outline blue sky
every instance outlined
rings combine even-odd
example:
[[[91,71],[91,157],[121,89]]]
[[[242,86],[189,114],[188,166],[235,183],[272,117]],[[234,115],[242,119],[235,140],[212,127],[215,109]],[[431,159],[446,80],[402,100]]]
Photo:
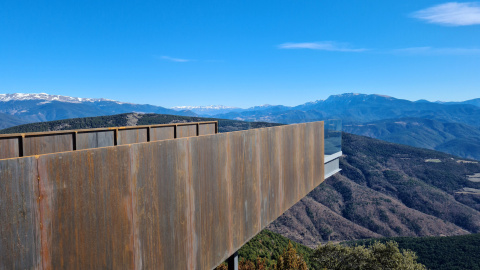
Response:
[[[153,104],[168,107],[182,105],[203,105],[218,104],[243,107],[264,104],[296,105],[313,100],[324,99],[330,95],[351,92],[384,94],[411,100],[464,100],[480,97],[480,2],[453,2],[413,0],[395,1],[366,0],[358,1],[335,0],[311,1],[294,0],[256,1],[247,0],[157,1],[122,1],[17,0],[0,2],[0,93],[36,93],[41,92],[79,97],[106,98],[128,102]]]

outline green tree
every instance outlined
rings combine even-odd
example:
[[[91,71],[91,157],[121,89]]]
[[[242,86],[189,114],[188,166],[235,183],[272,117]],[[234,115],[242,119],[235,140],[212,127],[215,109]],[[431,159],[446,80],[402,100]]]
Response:
[[[360,246],[346,246],[329,243],[323,246],[319,246],[312,255],[312,260],[317,263],[321,269],[341,270],[348,269],[367,269],[378,270],[382,269],[399,270],[425,270],[425,266],[417,262],[417,257],[415,253],[409,250],[400,250],[397,243],[393,241],[390,241],[385,243],[375,242],[370,247]]]

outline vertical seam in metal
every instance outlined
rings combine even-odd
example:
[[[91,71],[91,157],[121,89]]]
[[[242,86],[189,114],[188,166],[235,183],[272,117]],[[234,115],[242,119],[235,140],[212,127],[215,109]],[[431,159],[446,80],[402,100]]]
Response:
[[[44,245],[43,244],[46,240],[47,239],[43,239],[43,217],[41,204],[42,196],[41,187],[40,182],[39,157],[37,154],[35,157],[37,176],[37,189],[38,191],[37,204],[39,216],[39,224],[38,224],[40,239],[40,257],[41,269],[47,269],[46,265],[46,259],[44,255],[43,249]]]
[[[130,193],[131,198],[130,202],[131,206],[131,210],[132,230],[132,239],[133,237],[132,245],[133,257],[132,255],[133,261],[133,269],[137,270],[136,269],[136,257],[137,253],[135,247],[136,238],[135,237],[135,226],[134,209],[134,204],[133,202],[135,189],[133,185],[134,185],[132,175],[133,166],[137,166],[136,165],[132,163],[134,162],[133,155],[133,151],[131,145],[132,144],[129,144],[129,148],[130,162],[128,163],[130,167],[129,170],[130,174],[129,181],[130,190],[131,194]]]

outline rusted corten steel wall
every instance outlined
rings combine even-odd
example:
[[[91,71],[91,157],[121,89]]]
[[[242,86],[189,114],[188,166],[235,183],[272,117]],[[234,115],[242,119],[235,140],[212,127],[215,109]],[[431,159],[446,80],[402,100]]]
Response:
[[[19,157],[62,152],[104,147],[154,141],[210,134],[214,134],[218,132],[218,121],[210,121],[208,122],[201,122],[158,125],[138,126],[111,128],[107,128],[76,130],[34,133],[14,134],[0,135],[0,159],[15,158]]]
[[[0,160],[0,269],[213,269],[324,180],[323,122],[309,123],[177,139],[51,154],[14,159]]]

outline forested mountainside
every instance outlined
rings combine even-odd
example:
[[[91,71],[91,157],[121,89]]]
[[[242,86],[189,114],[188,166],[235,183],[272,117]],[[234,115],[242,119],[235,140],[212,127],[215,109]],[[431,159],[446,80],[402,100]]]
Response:
[[[442,237],[400,237],[363,240],[352,242],[347,244],[369,245],[375,241],[383,242],[390,241],[396,241],[401,249],[408,249],[414,251],[418,257],[418,262],[424,264],[428,269],[443,270],[458,270],[463,269],[476,270],[480,270],[480,234],[469,234],[469,235]]]
[[[472,176],[480,172],[480,165],[478,161],[468,160],[435,151],[396,144],[360,136],[344,133],[343,138],[341,165],[342,172],[328,179],[269,226],[269,229],[309,246],[315,246],[321,241],[341,241],[345,240],[387,236],[404,236],[457,235],[480,232],[480,178]]]
[[[457,123],[446,123],[430,119],[414,118],[402,118],[398,119],[390,119],[360,124],[348,124],[343,126],[344,131],[351,133],[370,137],[392,142],[418,147],[440,151],[458,156],[480,160],[480,127]]]
[[[426,237],[404,237],[382,238],[343,242],[342,245],[364,245],[368,246],[377,241],[383,243],[390,241],[395,241],[401,250],[411,250],[415,252],[418,257],[417,261],[425,266],[429,269],[443,270],[480,269],[480,238],[480,234],[469,234],[458,236]],[[288,244],[289,239],[266,229],[260,233],[244,245],[239,251],[240,261],[244,258],[254,262],[258,257],[266,259],[270,264],[274,263]],[[311,257],[313,253],[313,249],[294,243],[296,250],[305,260],[312,269],[319,269],[312,262]]]
[[[341,165],[342,172],[328,179],[269,226],[270,230],[277,232],[298,242],[313,247],[325,240],[339,241],[388,236],[406,236],[459,235],[480,232],[480,178],[474,174],[480,173],[480,165],[478,161],[465,159],[435,151],[386,142],[361,136],[344,133],[342,150]],[[24,125],[8,129],[2,132],[24,132],[116,126],[155,124],[212,120],[211,118],[186,117],[167,115],[143,114],[123,114],[113,116],[73,119]],[[219,120],[220,131],[230,131],[275,125],[268,123],[252,123],[230,120]]]
[[[62,130],[83,129],[109,127],[148,125],[192,122],[211,121],[219,121],[219,132],[228,132],[253,128],[269,127],[279,125],[274,123],[256,122],[249,123],[251,122],[200,117],[194,117],[159,114],[150,114],[129,113],[125,114],[106,116],[90,117],[69,119],[46,122],[31,123],[0,130],[0,134],[15,133],[40,132]]]

